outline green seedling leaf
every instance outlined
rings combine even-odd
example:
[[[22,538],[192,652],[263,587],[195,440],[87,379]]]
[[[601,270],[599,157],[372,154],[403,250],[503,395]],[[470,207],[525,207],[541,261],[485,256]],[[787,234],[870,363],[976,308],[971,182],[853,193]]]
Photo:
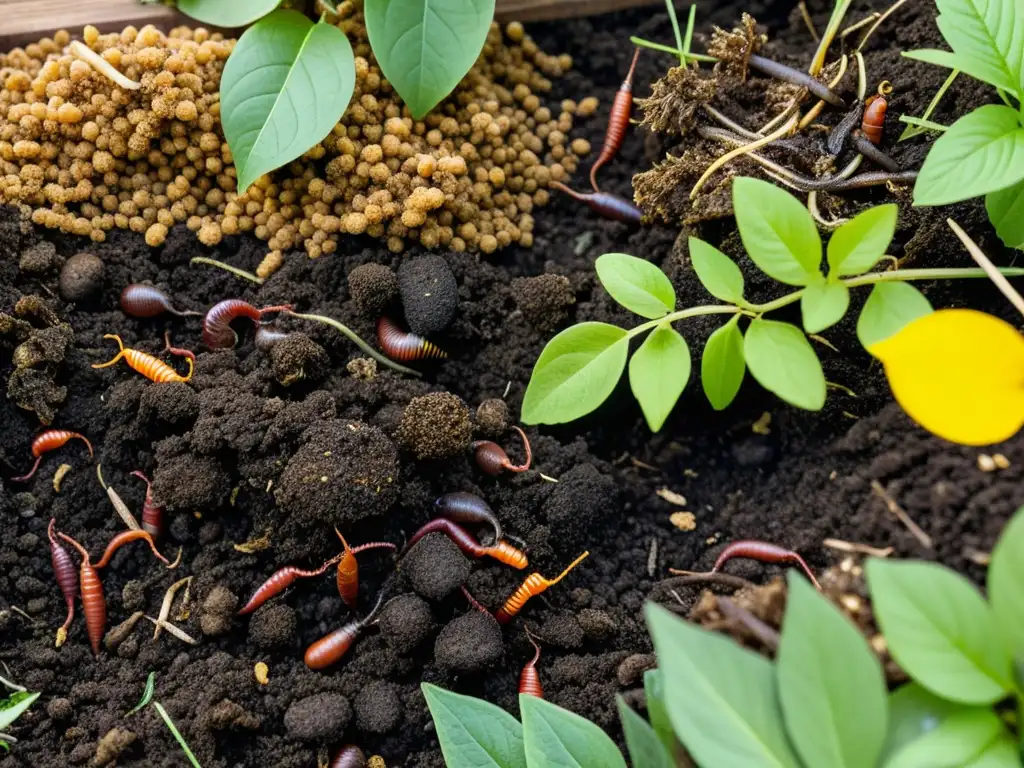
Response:
[[[803,326],[807,333],[818,333],[839,322],[848,309],[850,299],[849,290],[844,283],[826,281],[823,277],[811,284],[804,291],[800,300]]]
[[[916,287],[904,282],[877,283],[873,288],[859,316],[856,330],[859,341],[866,350],[874,344],[892,336],[912,321],[933,311],[930,302]]]
[[[0,700],[0,731],[5,730],[21,716],[24,712],[28,710],[41,694],[38,692],[34,693],[19,691],[12,694],[5,699]]]
[[[0,749],[3,749],[5,752],[9,752],[10,750],[9,744],[5,741],[1,739],[0,740]]]
[[[738,326],[739,315],[735,315],[722,327],[715,330],[707,340],[702,357],[701,366],[702,387],[709,402],[715,410],[723,410],[732,402],[741,387],[746,368],[744,353],[743,335]]]
[[[652,432],[660,430],[689,380],[691,369],[691,355],[685,339],[668,324],[658,325],[630,359],[628,371],[631,388],[642,409],[648,425]]]
[[[674,768],[674,763],[650,724],[630,708],[621,695],[617,694],[616,701],[630,758],[635,768]]]
[[[804,205],[793,196],[775,185],[754,178],[738,177],[733,180],[733,201],[736,220],[745,249],[753,262],[770,277],[790,285],[805,286],[820,274],[822,250],[821,242],[814,220]]]
[[[535,696],[520,694],[519,698],[527,765],[532,766],[557,766],[561,768],[626,768],[626,764],[617,746],[598,726],[573,713]]]
[[[883,752],[883,764],[893,755],[912,742],[937,728],[951,715],[967,710],[964,706],[936,696],[916,683],[911,682],[905,684],[889,695],[889,725],[885,748]]]
[[[931,730],[894,753],[884,764],[884,768],[966,768],[973,765],[979,768],[985,763],[976,762],[1003,737],[1008,736],[1000,719],[992,710],[983,708],[968,708],[955,712]]]
[[[1022,620],[1024,608],[1024,506],[1016,512],[1004,529],[994,549],[987,575],[988,597],[998,625],[1014,657],[1018,659],[1024,659],[1024,624]]]
[[[695,237],[689,237],[689,251],[693,268],[698,278],[707,291],[717,299],[735,304],[743,300],[744,281],[741,270],[731,258],[713,246]]]
[[[867,565],[867,578],[876,617],[892,656],[914,680],[937,695],[964,704],[989,704],[1003,697],[1012,687],[1009,655],[1000,636],[992,610],[974,585],[958,574],[938,564],[914,561],[886,561],[871,558]]]
[[[962,117],[937,139],[926,158],[914,187],[914,205],[944,205],[983,195],[1011,186],[1024,179],[1024,129],[1020,124],[1018,111],[1004,105],[987,104]]]
[[[176,7],[184,14],[205,24],[221,27],[229,28],[246,26],[272,11],[279,5],[281,0],[177,0]]]
[[[954,52],[959,68],[972,76],[1018,96],[1022,95],[1022,72],[1024,44],[1024,12],[1015,0],[937,0],[936,4],[939,11],[936,21],[941,33]]]
[[[799,763],[788,742],[778,702],[775,678],[771,663],[763,657],[742,648],[726,637],[688,624],[656,604],[646,603],[645,613],[665,682],[665,701],[677,736],[699,765],[771,768],[797,768]]]
[[[841,276],[856,275],[869,271],[884,255],[894,235],[897,221],[898,207],[894,203],[874,207],[862,212],[836,229],[827,246],[827,257],[829,265],[829,279],[834,280]]]
[[[960,65],[959,60],[953,52],[939,49],[918,49],[909,51],[903,51],[902,56],[915,60],[951,69],[960,69]]]
[[[985,199],[986,209],[990,220],[1005,245],[1012,248],[1024,249],[1024,181],[1020,181],[1012,186],[987,194]]]
[[[572,421],[594,410],[611,394],[620,378],[628,356],[628,335],[625,330],[605,323],[587,322],[569,328],[556,335],[545,347],[536,363],[523,400],[521,419],[526,424],[556,424]]]
[[[347,108],[355,83],[354,57],[348,40],[338,28],[328,23],[313,23],[297,11],[277,10],[266,16],[243,33],[224,67],[220,93],[222,126],[237,169],[239,195],[259,177],[299,157],[328,135]]]
[[[801,576],[791,571],[788,580],[788,597],[777,658],[777,675],[779,698],[790,739],[805,765],[850,768],[875,768],[885,741],[887,721],[887,689],[882,669],[864,637],[836,607]]]
[[[163,720],[166,726],[179,745],[191,765],[195,768],[201,768],[200,764],[188,745],[184,738],[160,702],[154,701],[153,706]]]
[[[150,672],[147,678],[142,696],[137,705],[127,712],[125,716],[130,715],[140,710],[149,704],[154,694],[155,684],[155,672]]]
[[[485,43],[495,7],[495,0],[365,0],[364,7],[366,26],[372,50],[385,76],[408,106],[414,119],[419,120],[452,92],[476,61]]]
[[[446,764],[450,766],[465,766],[469,768],[526,768],[527,763],[523,744],[523,728],[515,718],[504,710],[484,700],[451,692],[429,683],[420,683],[432,717]]]
[[[788,403],[806,410],[818,411],[823,407],[826,395],[826,387],[824,374],[817,356],[803,332],[795,326],[784,322],[755,319],[748,328],[744,341],[744,357],[752,376],[764,387]]]
[[[596,272],[602,284],[615,301],[634,313],[650,319],[659,318],[674,310],[676,301],[674,289],[668,277],[656,266],[645,260],[623,253],[609,253],[598,257],[595,263]]]
[[[663,677],[660,669],[649,669],[644,674],[644,690],[649,720],[652,727],[667,753],[675,756],[680,750],[680,746],[675,734],[666,708]]]

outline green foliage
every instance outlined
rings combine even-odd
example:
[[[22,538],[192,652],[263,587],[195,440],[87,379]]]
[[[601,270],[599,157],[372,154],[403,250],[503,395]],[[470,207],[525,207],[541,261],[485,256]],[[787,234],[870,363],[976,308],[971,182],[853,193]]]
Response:
[[[930,303],[918,289],[908,283],[892,282],[883,282],[875,285],[866,302],[857,323],[857,335],[862,345],[866,348],[895,334],[910,322],[933,311]]]
[[[469,768],[526,768],[522,726],[509,714],[500,708],[483,700],[450,692],[428,683],[422,683],[421,687],[431,714],[446,763],[451,766],[465,766]]]
[[[471,68],[483,48],[494,12],[495,0],[365,0],[364,9],[367,30],[371,46],[383,73],[409,107],[414,119],[420,119],[450,93]]]
[[[911,682],[906,684],[889,694],[889,726],[883,756],[883,764],[907,745],[939,727],[951,715],[965,710],[965,706],[938,697],[916,683]]]
[[[668,752],[649,723],[631,709],[621,695],[616,695],[616,702],[629,754],[632,762],[636,767],[651,768],[674,768],[674,764]]]
[[[822,278],[807,287],[801,297],[801,310],[803,327],[807,333],[819,333],[840,321],[848,309],[850,298],[849,290],[845,284],[826,280]]]
[[[803,332],[795,326],[788,323],[758,319],[754,319],[747,330],[744,342],[744,355],[746,364],[752,375],[761,385],[788,403],[807,410],[819,410],[824,406],[826,391],[825,377],[818,358]]]
[[[987,575],[988,597],[998,626],[1007,645],[1016,660],[1024,659],[1024,514],[1018,513],[1005,527],[993,552]]]
[[[725,324],[713,332],[706,343],[701,362],[701,372],[703,389],[709,402],[715,410],[723,410],[732,402],[741,387],[746,368],[743,336],[739,328],[739,315],[736,315]]]
[[[127,712],[125,716],[130,715],[142,709],[149,704],[154,694],[155,686],[155,672],[150,671],[145,684],[143,693],[141,698],[137,705]]]
[[[1003,242],[1009,247],[1024,249],[1024,180],[1013,185],[987,194],[985,200],[986,208],[989,218]]]
[[[676,304],[675,292],[670,280],[659,268],[648,262],[620,252],[601,255],[595,262],[595,271],[604,288],[614,300],[627,309],[645,318],[654,319],[662,317],[672,311]]]
[[[195,768],[201,768],[201,766],[191,749],[163,706],[158,702],[154,701],[153,706],[157,711],[161,718],[172,735],[178,743],[190,764]]]
[[[274,10],[282,0],[177,0],[177,7],[181,12],[205,24],[229,28],[246,26]]]
[[[743,300],[744,280],[740,270],[733,260],[713,246],[695,237],[690,237],[688,242],[692,266],[703,287],[713,296],[722,301],[738,304]]]
[[[325,22],[313,23],[299,12],[277,9],[246,30],[238,41],[224,69],[221,81],[221,117],[224,133],[232,152],[238,176],[238,189],[241,194],[260,176],[300,156],[326,136],[342,116],[350,100],[355,82],[354,57],[348,40],[338,28]]]
[[[644,692],[649,720],[654,731],[667,753],[674,756],[680,751],[681,747],[676,737],[669,717],[665,700],[665,689],[663,673],[658,669],[649,669],[644,674]]]
[[[41,694],[39,692],[33,693],[22,691],[18,691],[4,699],[0,699],[0,731],[4,731],[20,717],[24,712],[28,710]]]
[[[548,766],[564,766],[568,768],[626,768],[626,764],[616,745],[599,727],[582,717],[535,696],[520,694],[519,699],[527,764],[531,768],[540,768]]]
[[[889,244],[894,236],[898,212],[898,206],[894,204],[886,204],[867,209],[837,228],[830,238],[827,248],[827,259],[829,267],[829,279],[834,282],[841,276],[859,275],[873,268],[884,255]]]
[[[649,427],[654,432],[660,430],[687,383],[691,369],[691,355],[685,339],[668,324],[661,324],[651,333],[629,361],[629,378],[632,391],[642,409]]]
[[[999,754],[999,744],[1010,736],[999,717],[991,709],[977,708],[963,708],[952,713],[934,728],[896,752],[885,762],[885,768],[969,768],[973,765],[982,768],[981,758],[994,750]],[[1020,766],[1014,753],[1012,762],[997,762],[995,757],[984,765],[994,768],[998,766]]]

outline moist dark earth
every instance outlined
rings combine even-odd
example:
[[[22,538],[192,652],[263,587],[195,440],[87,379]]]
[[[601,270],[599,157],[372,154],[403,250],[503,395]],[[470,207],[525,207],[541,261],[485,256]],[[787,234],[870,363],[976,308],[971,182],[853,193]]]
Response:
[[[534,471],[491,478],[478,471],[467,451],[448,459],[419,459],[399,440],[403,433],[468,440],[467,417],[485,400],[504,397],[514,422],[534,361],[553,332],[579,320],[635,323],[594,281],[593,260],[611,250],[641,255],[665,269],[683,306],[709,302],[687,263],[685,235],[699,233],[739,259],[757,300],[779,294],[745,259],[731,219],[687,230],[658,223],[638,229],[598,219],[561,197],[538,213],[534,249],[507,249],[486,260],[469,254],[445,254],[459,289],[454,321],[431,339],[451,354],[449,360],[420,364],[422,380],[379,367],[375,378],[356,377],[346,365],[362,353],[331,328],[286,317],[279,326],[300,335],[267,355],[245,334],[236,350],[200,353],[191,383],[153,385],[123,364],[93,371],[115,353],[106,332],[155,354],[167,329],[176,345],[199,350],[200,318],[127,319],[116,306],[127,283],[149,281],[167,290],[179,308],[202,310],[229,296],[332,316],[372,341],[374,325],[350,297],[347,274],[359,265],[401,263],[369,239],[346,238],[335,255],[311,261],[296,253],[261,287],[188,260],[204,254],[253,270],[266,250],[257,240],[232,237],[210,252],[182,227],[155,251],[131,233],[116,233],[102,246],[31,229],[11,208],[0,211],[0,311],[10,315],[23,296],[39,296],[57,317],[29,313],[35,330],[69,322],[74,338],[64,353],[59,332],[47,374],[24,383],[45,404],[56,386],[68,388],[52,424],[90,437],[106,479],[137,512],[146,488],[128,472],[146,471],[170,519],[163,551],[183,550],[183,564],[169,572],[138,543],[118,554],[102,574],[111,628],[139,610],[154,617],[170,584],[192,574],[188,615],[170,619],[201,642],[194,648],[142,621],[114,649],[92,658],[79,608],[66,645],[56,650],[52,638],[66,611],[50,566],[45,529],[50,518],[97,556],[121,525],[77,440],[46,457],[32,482],[9,481],[27,470],[38,418],[8,399],[0,400],[0,653],[4,676],[44,695],[10,730],[18,740],[0,767],[85,765],[181,766],[185,759],[153,708],[124,717],[141,696],[148,672],[156,672],[156,694],[204,766],[313,766],[342,743],[355,743],[397,767],[443,765],[419,685],[422,680],[486,698],[515,713],[518,673],[533,652],[524,625],[541,640],[540,674],[548,699],[595,721],[618,738],[615,692],[642,706],[640,675],[652,649],[641,619],[641,605],[673,568],[707,569],[724,542],[755,537],[798,549],[817,570],[840,559],[821,543],[827,536],[895,548],[896,555],[939,560],[980,581],[985,574],[971,553],[989,551],[1011,512],[1021,503],[1022,439],[985,450],[1007,456],[1009,468],[983,473],[976,450],[952,446],[917,429],[894,404],[881,371],[860,348],[853,331],[863,292],[844,322],[823,334],[836,349],[817,345],[832,390],[820,414],[789,409],[749,380],[729,410],[712,412],[693,379],[661,433],[651,436],[625,382],[599,411],[571,425],[526,429],[534,448]],[[457,587],[462,581],[480,602],[495,610],[526,575],[488,559],[470,561],[432,536],[399,563],[383,549],[361,554],[359,615],[366,615],[384,589],[386,607],[341,663],[325,673],[308,670],[301,659],[308,644],[352,619],[337,594],[332,573],[301,582],[248,617],[233,614],[261,582],[285,564],[312,569],[337,552],[336,524],[352,545],[381,539],[400,545],[431,516],[433,499],[456,489],[480,494],[528,549],[532,569],[552,577],[584,549],[591,553],[581,566],[503,628],[469,606]],[[673,38],[664,11],[656,8],[528,28],[543,49],[571,53],[577,69],[556,84],[552,100],[597,95],[604,109],[576,132],[600,147],[608,106],[631,58],[630,33],[667,43]],[[916,3],[900,9],[865,48],[869,80],[890,79],[894,87],[883,146],[907,167],[919,166],[930,139],[895,144],[899,113],[919,115],[947,72],[899,57],[899,50],[941,46],[930,3]],[[908,193],[874,189],[837,200],[844,214],[893,198],[901,204],[901,224],[890,252],[912,267],[971,265],[943,221],[952,214],[999,263],[1010,264],[976,202],[940,210],[911,210]],[[714,23],[730,28],[748,10],[770,33],[765,55],[805,68],[815,46],[801,20],[785,4],[700,8],[698,51]],[[631,176],[663,157],[662,140],[635,130],[601,177],[605,189],[628,196]],[[1013,319],[1000,295],[984,281],[922,285],[935,306],[971,306]],[[82,251],[103,260],[97,291],[72,304],[58,290],[59,263]],[[412,398],[445,390],[463,399],[469,412],[449,402],[434,422],[403,424],[403,411]],[[962,77],[932,118],[947,124],[990,96]],[[934,540],[934,549],[923,549],[870,490],[876,479]],[[644,50],[635,81],[638,96],[671,65],[673,57]],[[691,320],[680,327],[696,352],[715,325]],[[752,580],[767,581],[776,569],[739,561],[728,568]],[[668,519],[681,508],[694,513],[695,530],[679,531]],[[3,380],[13,372],[11,336],[0,338]],[[730,116],[754,128],[771,116],[753,111]],[[513,432],[498,437],[517,461],[522,455]],[[817,29],[826,26],[827,3],[812,2]],[[62,462],[72,465],[57,494],[51,480]],[[234,546],[261,539],[270,546],[249,555]],[[685,507],[657,496],[663,487],[685,496]],[[883,9],[857,1],[849,19]],[[269,683],[256,682],[255,663],[268,665]],[[567,281],[512,282],[546,273]],[[768,412],[768,435],[751,429]],[[576,301],[560,307],[567,285]]]

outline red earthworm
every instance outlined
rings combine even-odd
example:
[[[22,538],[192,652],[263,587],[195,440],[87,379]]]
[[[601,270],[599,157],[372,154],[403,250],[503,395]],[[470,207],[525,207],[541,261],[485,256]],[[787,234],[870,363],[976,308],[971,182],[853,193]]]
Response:
[[[175,347],[171,345],[170,336],[170,330],[165,331],[165,347],[164,351],[177,356],[186,357],[194,363],[196,357],[194,353],[187,349]]]
[[[580,193],[556,181],[549,181],[547,185],[565,193],[587,206],[603,217],[627,223],[638,224],[642,222],[643,212],[629,200],[610,193],[603,192],[587,193]]]
[[[901,166],[892,158],[880,149],[861,131],[858,130],[853,132],[853,142],[855,147],[864,157],[888,171],[897,173],[902,170]]]
[[[778,564],[782,563],[798,565],[817,589],[821,589],[820,585],[809,567],[800,555],[795,552],[770,543],[754,540],[741,540],[730,543],[719,555],[710,573],[714,573],[720,570],[731,559],[737,557],[752,559],[762,562]]]
[[[540,647],[529,630],[526,630],[526,634],[535,651],[534,657],[525,664],[521,672],[519,686],[519,693],[534,696],[538,698],[543,698],[543,689],[539,675],[536,666],[540,656]]]
[[[316,670],[324,669],[338,662],[348,651],[354,643],[363,628],[373,620],[381,605],[383,597],[382,591],[373,610],[363,619],[350,622],[316,641],[307,648],[304,657],[304,661],[308,668]]]
[[[377,334],[378,344],[383,352],[391,359],[404,362],[430,358],[443,359],[448,357],[447,353],[426,339],[413,333],[404,331],[393,321],[384,315],[377,320]]]
[[[629,123],[633,102],[633,79],[635,68],[641,48],[636,48],[628,73],[614,97],[610,112],[606,134],[601,152],[591,168],[590,175],[591,184],[595,192],[600,192],[596,179],[596,174],[599,168],[609,161],[618,151],[623,141],[625,133]]]
[[[326,572],[341,557],[339,556],[329,560],[316,570],[308,571],[289,566],[278,570],[257,589],[248,602],[238,613],[244,615],[254,611],[268,600],[284,591],[300,578],[307,578],[319,576]]]
[[[518,613],[529,599],[542,593],[559,582],[584,559],[588,556],[589,552],[585,551],[554,579],[546,579],[538,572],[531,573],[519,588],[508,598],[504,604],[495,614],[496,620],[502,624],[507,623]]]
[[[364,768],[366,764],[366,758],[364,753],[361,749],[354,745],[345,745],[339,751],[330,763],[329,768]]]
[[[496,443],[491,441],[476,441],[470,444],[470,448],[474,453],[475,461],[482,471],[493,476],[499,475],[504,470],[518,473],[527,471],[530,467],[532,459],[531,448],[527,436],[518,426],[513,426],[520,436],[523,443],[525,458],[522,465],[513,465],[504,449]]]
[[[810,75],[753,53],[747,60],[750,67],[770,76],[805,88],[813,95],[819,99],[839,108],[845,108],[845,102],[829,88]]]
[[[439,497],[435,502],[435,508],[439,515],[457,523],[478,524],[488,524],[494,529],[494,542],[500,541],[502,534],[502,526],[495,513],[483,499],[473,494],[466,492],[452,492]]]
[[[158,316],[165,312],[169,312],[180,317],[189,316],[201,316],[203,312],[177,310],[172,304],[170,298],[161,290],[151,285],[145,284],[129,284],[123,291],[120,298],[120,305],[123,312],[127,315],[137,318],[150,318]]]
[[[240,317],[244,317],[259,325],[261,317],[264,313],[291,311],[293,307],[289,305],[281,305],[271,306],[259,309],[244,301],[236,299],[229,299],[220,302],[212,307],[206,314],[203,321],[203,330],[202,334],[203,342],[209,349],[226,349],[234,347],[237,343],[238,337],[235,331],[231,328],[230,323]]]
[[[98,656],[106,624],[107,612],[101,581],[96,570],[92,565],[87,550],[73,538],[61,532],[56,532],[58,536],[73,546],[80,554],[82,558],[79,571],[80,591],[87,632],[94,655]]]
[[[882,140],[884,128],[884,122],[888,104],[886,96],[892,92],[892,88],[888,81],[883,81],[879,84],[877,94],[870,96],[865,102],[865,107],[861,123],[861,129],[863,133],[873,144],[878,145]]]
[[[106,567],[118,549],[124,545],[139,540],[146,541],[154,555],[158,559],[170,568],[176,567],[177,561],[173,564],[157,550],[152,534],[142,529],[123,531],[114,536],[108,544],[101,559],[94,566],[97,570]]]
[[[528,564],[527,556],[504,540],[497,540],[494,545],[486,546],[482,545],[465,529],[450,520],[443,518],[435,518],[420,528],[410,539],[405,547],[406,551],[429,532],[441,532],[448,536],[463,553],[478,559],[484,556],[489,556],[503,563],[518,569],[524,569]]]
[[[58,542],[54,534],[55,521],[52,517],[48,527],[48,535],[51,551],[51,561],[55,576],[66,603],[67,609],[67,615],[64,623],[56,632],[56,647],[60,647],[66,640],[67,632],[74,618],[74,601],[79,588],[78,577],[72,558],[65,548]]]
[[[139,478],[145,482],[147,486],[146,496],[143,503],[142,520],[142,529],[150,533],[155,540],[160,538],[163,534],[165,513],[163,506],[156,504],[153,500],[151,483],[147,476],[138,470],[129,473]]]
[[[33,441],[31,445],[31,453],[35,458],[35,462],[29,472],[25,475],[13,478],[12,481],[21,482],[28,480],[34,475],[40,463],[43,454],[56,449],[62,446],[71,439],[76,438],[84,441],[88,449],[90,458],[94,456],[92,446],[88,439],[81,434],[73,431],[51,429],[40,433]]]
[[[114,365],[123,357],[131,368],[153,381],[157,383],[180,382],[186,382],[191,379],[194,369],[194,365],[191,358],[186,357],[190,371],[183,377],[167,364],[150,354],[130,348],[125,348],[119,336],[112,334],[107,334],[102,338],[116,340],[119,345],[120,351],[114,358],[104,364],[94,364],[90,367],[95,369],[104,368]]]
[[[477,601],[464,585],[460,585],[460,589],[463,594],[472,607],[481,612],[489,615],[490,613],[484,606]]]

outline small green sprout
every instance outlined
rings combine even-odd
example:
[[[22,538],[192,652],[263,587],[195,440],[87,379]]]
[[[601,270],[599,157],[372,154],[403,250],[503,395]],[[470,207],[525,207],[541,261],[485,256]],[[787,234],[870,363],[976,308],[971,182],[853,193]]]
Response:
[[[155,700],[152,704],[159,714],[185,754],[186,757],[194,768],[201,768],[200,764],[186,742],[184,738],[162,705]]]
[[[149,672],[142,696],[138,704],[125,714],[126,717],[140,710],[150,703],[154,694],[155,682],[155,672]]]
[[[9,752],[8,740],[14,742],[13,738],[5,733],[6,729],[31,707],[41,694],[39,692],[33,693],[23,690],[17,690],[5,699],[0,699],[0,747]]]

